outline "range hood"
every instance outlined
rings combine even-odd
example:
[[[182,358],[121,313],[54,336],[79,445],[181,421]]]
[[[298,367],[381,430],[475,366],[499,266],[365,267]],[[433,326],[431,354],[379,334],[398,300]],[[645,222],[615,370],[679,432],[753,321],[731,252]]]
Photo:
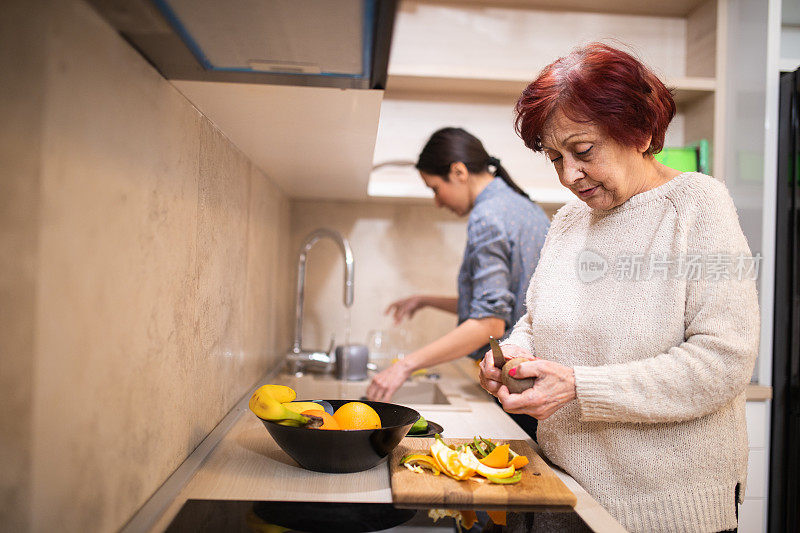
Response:
[[[391,0],[89,0],[92,4],[166,79],[347,88],[356,89],[385,89],[392,30],[397,1]]]

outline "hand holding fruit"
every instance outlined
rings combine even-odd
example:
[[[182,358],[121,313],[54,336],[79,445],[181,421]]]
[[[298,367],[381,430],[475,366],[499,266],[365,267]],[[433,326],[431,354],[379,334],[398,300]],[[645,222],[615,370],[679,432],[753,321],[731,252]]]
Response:
[[[481,386],[491,394],[497,396],[497,392],[504,383],[503,371],[495,365],[494,359],[491,350],[486,352],[484,358],[480,364],[480,378]],[[504,344],[502,347],[503,356],[507,362],[504,366],[507,381],[516,377],[509,374],[510,371],[516,364],[507,364],[512,361],[518,364],[525,360],[536,360],[537,358],[521,347],[511,344]],[[531,385],[528,383],[524,384],[519,384],[520,388],[516,389],[516,391]]]
[[[498,386],[496,395],[504,410],[510,413],[530,415],[539,420],[546,419],[566,403],[576,398],[575,378],[573,369],[554,362],[541,359],[522,362],[514,368],[514,378],[535,378],[534,386],[517,394],[513,393],[504,385]]]

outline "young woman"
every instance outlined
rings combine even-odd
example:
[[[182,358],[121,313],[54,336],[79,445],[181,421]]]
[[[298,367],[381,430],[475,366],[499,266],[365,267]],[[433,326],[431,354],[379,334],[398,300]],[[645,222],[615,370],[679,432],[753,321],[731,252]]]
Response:
[[[549,225],[549,217],[512,180],[498,159],[490,156],[477,138],[460,128],[444,128],[434,133],[421,152],[416,167],[427,186],[434,192],[436,205],[447,208],[460,216],[469,216],[466,247],[458,278],[458,297],[416,295],[390,304],[386,312],[392,312],[396,322],[412,317],[418,310],[428,306],[458,314],[458,326],[437,340],[414,351],[374,377],[367,391],[367,398],[386,402],[414,371],[469,355],[480,358],[490,336],[501,338],[525,312],[525,294],[531,276],[537,264]]]

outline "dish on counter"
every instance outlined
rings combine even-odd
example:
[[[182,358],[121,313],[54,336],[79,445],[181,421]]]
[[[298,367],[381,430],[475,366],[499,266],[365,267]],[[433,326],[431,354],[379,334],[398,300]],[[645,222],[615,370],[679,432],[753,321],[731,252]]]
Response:
[[[385,459],[405,435],[420,415],[413,409],[397,404],[367,401],[363,402],[373,408],[378,414],[382,422],[382,427],[378,429],[348,430],[316,430],[280,424],[274,421],[261,419],[266,429],[281,449],[305,469],[321,472],[336,473],[358,472],[370,469]],[[353,400],[329,399],[325,400],[335,409]]]
[[[427,419],[428,425],[428,431],[423,433],[413,434],[407,434],[406,437],[432,437],[437,433],[441,434],[443,431],[443,427],[437,423]]]

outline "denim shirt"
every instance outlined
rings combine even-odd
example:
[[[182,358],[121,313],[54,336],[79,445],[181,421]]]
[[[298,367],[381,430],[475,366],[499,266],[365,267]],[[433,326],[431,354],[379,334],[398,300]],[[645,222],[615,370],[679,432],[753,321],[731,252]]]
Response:
[[[500,178],[494,178],[476,198],[468,219],[467,242],[458,278],[458,318],[459,324],[470,318],[476,319],[494,317],[503,319],[507,333],[525,312],[525,298],[530,279],[537,265],[550,223],[548,218],[540,206],[517,193]],[[475,358],[481,358],[486,349],[482,348],[469,356]]]

